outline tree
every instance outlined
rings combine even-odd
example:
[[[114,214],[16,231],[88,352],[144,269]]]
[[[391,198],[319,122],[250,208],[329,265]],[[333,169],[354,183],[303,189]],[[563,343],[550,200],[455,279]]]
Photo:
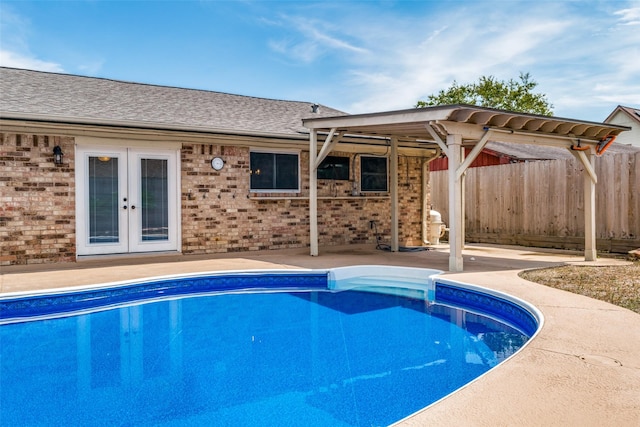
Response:
[[[548,102],[546,95],[532,92],[538,83],[532,80],[529,73],[520,73],[519,81],[512,79],[508,81],[500,81],[492,76],[482,76],[477,83],[459,85],[455,80],[451,87],[446,90],[439,91],[437,95],[429,95],[426,101],[418,101],[416,107],[420,108],[429,106],[459,104],[467,104],[519,112],[537,114],[549,116],[553,115],[552,109],[553,105]]]

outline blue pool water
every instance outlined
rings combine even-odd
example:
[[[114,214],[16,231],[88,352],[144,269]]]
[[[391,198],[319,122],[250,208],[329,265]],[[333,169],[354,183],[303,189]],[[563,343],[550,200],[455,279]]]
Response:
[[[193,296],[176,290],[193,285],[179,280],[148,283],[140,288],[142,293],[154,288],[156,300],[135,302],[112,290],[97,294],[57,295],[46,301],[14,299],[4,304],[4,318],[13,317],[12,322],[0,326],[0,424],[4,426],[30,425],[233,426],[374,426],[391,424],[436,401],[483,374],[519,349],[531,333],[518,325],[519,315],[505,315],[513,320],[511,326],[495,319],[496,304],[488,316],[468,307],[479,298],[469,290],[459,299],[468,310],[452,307],[450,289],[461,290],[450,285],[435,286],[436,302],[417,297],[415,291],[394,294],[355,290],[335,291],[317,284],[305,289],[305,280],[281,275],[267,285],[251,283],[251,293],[234,283],[247,283],[257,278],[244,276],[214,293]],[[92,307],[92,301],[125,302],[109,309],[93,305],[98,311],[55,317],[50,305],[57,298],[60,308],[80,309],[79,300]],[[41,320],[16,319],[21,310],[40,316]],[[157,300],[158,295],[173,294],[171,299]],[[437,303],[438,292],[442,292],[443,303]],[[512,307],[512,303],[501,302],[497,306]],[[285,283],[287,289],[279,289],[276,283]],[[129,296],[130,286],[121,288]]]

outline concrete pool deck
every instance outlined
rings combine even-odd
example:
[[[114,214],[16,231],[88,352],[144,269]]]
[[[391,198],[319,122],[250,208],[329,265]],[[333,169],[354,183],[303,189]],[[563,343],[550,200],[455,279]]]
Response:
[[[553,266],[569,262],[579,265],[593,265],[583,261],[580,253],[516,247],[468,244],[463,252],[465,273],[445,273],[449,278],[505,292],[530,302],[540,309],[545,317],[545,323],[540,333],[519,353],[479,379],[434,405],[403,421],[402,426],[631,426],[640,427],[640,315],[610,304],[526,281],[516,276],[520,270]],[[42,291],[48,289],[96,284],[163,275],[211,271],[286,268],[326,268],[353,265],[394,265],[448,270],[448,248],[442,245],[431,251],[393,253],[375,250],[372,244],[321,248],[319,257],[310,257],[306,248],[289,250],[198,256],[174,255],[96,258],[75,263],[0,267],[0,298],[5,293]],[[612,265],[622,261],[601,257],[594,265]]]

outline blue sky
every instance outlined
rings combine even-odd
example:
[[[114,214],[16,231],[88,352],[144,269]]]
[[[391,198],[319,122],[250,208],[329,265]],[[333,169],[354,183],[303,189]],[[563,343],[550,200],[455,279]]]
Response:
[[[617,105],[640,107],[640,1],[481,1],[449,0],[427,1],[204,1],[24,1],[0,0],[0,65],[216,91],[270,98],[317,102],[354,114],[410,108],[419,100],[450,86],[452,82],[469,83],[486,74],[507,80],[528,71],[539,84],[537,91],[546,94],[557,116],[602,122]]]

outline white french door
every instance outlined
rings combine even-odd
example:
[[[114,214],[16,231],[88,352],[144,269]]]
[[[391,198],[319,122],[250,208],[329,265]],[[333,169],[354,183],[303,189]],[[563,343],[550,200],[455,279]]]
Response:
[[[173,150],[161,150],[115,147],[79,147],[76,152],[77,166],[77,196],[76,207],[77,229],[77,255],[88,255],[139,252],[170,251],[178,249],[178,231],[177,152]]]

